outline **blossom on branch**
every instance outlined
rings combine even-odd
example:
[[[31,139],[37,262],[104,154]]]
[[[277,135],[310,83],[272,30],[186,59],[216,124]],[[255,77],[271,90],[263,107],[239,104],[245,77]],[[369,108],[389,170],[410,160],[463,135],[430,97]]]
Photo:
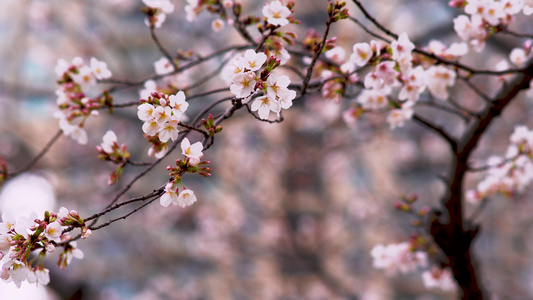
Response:
[[[267,18],[267,23],[277,26],[283,26],[288,24],[290,20],[286,19],[291,15],[291,11],[278,0],[275,0],[271,2],[266,4],[265,5],[262,10],[263,15]]]

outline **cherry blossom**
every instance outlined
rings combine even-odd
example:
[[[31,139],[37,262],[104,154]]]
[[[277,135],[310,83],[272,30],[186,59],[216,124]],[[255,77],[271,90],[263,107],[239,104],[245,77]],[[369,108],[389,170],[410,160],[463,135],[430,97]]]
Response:
[[[165,57],[162,57],[154,63],[154,66],[156,74],[160,75],[164,75],[172,73],[174,70],[172,65],[169,60]]]
[[[414,44],[410,41],[406,33],[405,32],[400,34],[397,41],[393,41],[391,44],[392,52],[392,59],[398,61],[399,59],[407,57],[410,61],[411,55],[411,51],[415,48]]]
[[[180,207],[184,208],[183,207],[192,205],[193,203],[197,201],[197,199],[192,190],[186,189],[181,192],[180,193],[177,199],[177,203]]]
[[[283,26],[288,24],[289,20],[286,18],[290,16],[291,11],[278,0],[275,0],[271,2],[266,4],[265,5],[262,10],[263,15],[267,18],[267,23],[277,26]]]
[[[62,232],[62,228],[60,223],[56,221],[57,222],[53,222],[47,225],[45,231],[45,235],[48,240],[55,240],[59,238],[61,236]]]
[[[253,111],[258,111],[259,117],[264,120],[268,119],[270,111],[277,112],[279,112],[280,108],[280,106],[278,102],[274,99],[268,95],[262,97],[260,97],[254,100],[252,104],[251,109]]]
[[[245,73],[240,73],[235,75],[232,79],[232,83],[230,87],[230,91],[238,98],[244,98],[250,96],[255,89],[256,80],[255,79],[255,72],[247,72]]]
[[[111,154],[114,152],[113,146],[115,145],[117,141],[117,137],[115,133],[109,129],[103,137],[103,141],[100,145],[104,152]]]
[[[169,106],[171,107],[173,115],[179,118],[183,115],[189,106],[190,105],[186,101],[185,93],[183,91],[179,91],[176,95],[173,95],[169,96]]]
[[[93,57],[90,61],[90,67],[96,79],[100,80],[110,78],[112,75],[111,71],[107,68],[107,64],[106,63],[102,61],[98,61],[97,59]]]
[[[178,194],[176,189],[174,189],[174,183],[172,182],[168,182],[165,186],[165,193],[161,196],[160,200],[160,204],[164,207],[168,207],[171,203],[175,205],[179,204],[178,203]]]
[[[189,139],[185,137],[181,143],[182,154],[186,156],[189,160],[189,162],[193,164],[194,165],[198,164],[203,156],[203,146],[201,142],[197,142],[191,145]]]
[[[414,113],[413,108],[413,102],[405,102],[400,109],[394,109],[390,111],[387,117],[387,121],[391,129],[404,126],[406,120],[407,120],[411,119]]]
[[[265,62],[267,58],[265,54],[261,52],[257,53],[254,50],[250,49],[245,52],[244,56],[240,57],[239,60],[239,65],[240,65],[247,69],[251,71],[255,71],[260,69]]]
[[[429,289],[437,288],[441,289],[445,291],[452,291],[455,287],[455,283],[449,268],[442,269],[436,266],[435,266],[430,270],[425,271],[422,273],[422,277],[425,287]]]
[[[413,271],[420,267],[426,266],[428,260],[427,253],[420,251],[412,251],[408,242],[404,242],[399,244],[390,244],[386,246],[379,244],[372,249],[370,253],[373,259],[373,267],[377,269],[384,269],[386,275],[393,276],[399,273],[405,274]]]
[[[350,60],[354,62],[357,66],[365,66],[372,57],[373,53],[373,51],[368,43],[355,43],[353,47],[353,53],[350,57]]]
[[[211,23],[211,27],[213,31],[213,32],[217,33],[222,31],[224,29],[225,25],[224,21],[222,19],[218,18],[212,21],[214,22]]]
[[[527,56],[525,51],[521,48],[514,48],[511,52],[509,56],[510,61],[516,66],[518,67],[522,67],[525,63],[527,59]]]
[[[453,71],[442,65],[433,66],[426,70],[427,78],[427,86],[432,95],[438,99],[445,100],[449,97],[448,88],[455,84],[456,73]]]

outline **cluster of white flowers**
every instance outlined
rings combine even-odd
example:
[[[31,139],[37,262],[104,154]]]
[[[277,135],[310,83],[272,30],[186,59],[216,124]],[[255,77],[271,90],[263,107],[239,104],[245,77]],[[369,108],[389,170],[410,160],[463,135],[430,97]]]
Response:
[[[267,18],[267,23],[277,26],[285,26],[290,22],[287,18],[291,15],[291,11],[278,0],[275,0],[269,3],[266,3],[262,10],[263,15]]]
[[[526,126],[516,126],[513,133],[510,137],[510,144],[504,157],[493,156],[488,159],[487,164],[490,167],[487,172],[487,176],[483,181],[479,182],[475,190],[470,190],[466,192],[466,200],[474,204],[478,204],[485,198],[497,194],[501,194],[509,196],[516,192],[521,193],[533,180],[533,162],[532,158],[533,150],[533,130],[529,130]]]
[[[468,0],[463,10],[470,16],[464,15],[460,15],[453,20],[454,24],[454,28],[456,32],[462,40],[469,42],[472,47],[478,52],[484,49],[486,40],[489,35],[488,29],[486,25],[493,26],[503,25],[507,26],[514,20],[514,16],[523,10],[524,14],[529,15],[533,13],[533,0]]]
[[[176,95],[168,95],[161,93],[154,92],[146,99],[141,99],[142,104],[138,105],[138,118],[144,122],[142,129],[145,134],[152,137],[157,136],[161,143],[167,143],[170,139],[174,141],[177,139],[179,132],[178,127],[179,123],[185,116],[184,114],[189,105],[186,101],[185,95],[183,91],[179,91]],[[155,157],[161,157],[166,153],[162,152],[158,152]]]
[[[178,205],[182,207],[188,206],[193,204],[197,199],[192,190],[184,188],[180,193],[179,190],[179,184],[177,180],[172,181],[167,183],[165,187],[165,193],[161,196],[160,200],[160,204],[164,207],[168,207],[171,203],[174,205]],[[182,153],[186,158],[187,164],[191,166],[197,166],[200,162],[203,155],[203,146],[201,142],[197,142],[193,144],[191,144],[188,138],[184,138],[181,144]]]
[[[449,268],[442,269],[436,266],[434,266],[431,270],[427,270],[422,273],[422,277],[425,287],[429,289],[437,288],[446,291],[450,291],[456,288],[455,283]]]
[[[231,63],[223,69],[221,76],[230,86],[230,90],[237,98],[242,98],[246,103],[252,95],[259,89],[258,84],[260,78],[256,72],[260,70],[267,60],[267,56],[261,52],[257,53],[253,50],[249,49],[243,55],[233,59]],[[280,114],[281,110],[291,108],[293,99],[296,97],[296,92],[288,88],[290,81],[289,77],[285,75],[279,76],[271,72],[265,82],[261,82],[265,95],[255,99],[251,106],[251,111],[257,111],[261,119],[268,119],[270,111]]]
[[[366,89],[361,92],[356,101],[366,110],[373,111],[387,107],[389,103],[388,97],[394,89],[399,88],[398,99],[403,101],[394,105],[400,106],[392,109],[387,117],[387,121],[392,129],[403,126],[406,120],[411,119],[414,113],[413,107],[427,87],[430,93],[438,99],[445,100],[449,97],[448,89],[455,84],[456,73],[445,66],[427,66],[425,70],[423,65],[414,66],[412,52],[416,46],[409,39],[406,33],[401,33],[397,40],[392,42],[390,46],[391,60],[381,60],[371,72],[367,73],[364,79],[364,85]],[[382,42],[375,41],[369,43],[358,43],[353,45],[353,53],[350,57],[349,63],[359,67],[365,66],[374,58],[378,58],[388,46]],[[456,44],[447,49],[444,45],[432,43],[431,47],[436,55],[445,54],[449,56],[457,57],[466,54],[465,45]],[[356,114],[346,114],[345,119],[352,125],[355,121]],[[384,53],[382,57],[387,57],[388,53]]]
[[[70,241],[71,237],[67,234],[63,234],[63,230],[68,226],[64,226],[68,220],[75,219],[79,219],[79,215],[74,211],[69,212],[66,208],[62,207],[57,215],[52,213],[48,222],[42,221],[37,219],[37,215],[33,213],[29,216],[20,217],[16,220],[8,214],[4,212],[0,226],[0,262],[2,265],[0,272],[0,277],[5,283],[13,282],[19,288],[24,280],[30,283],[39,283],[45,285],[50,282],[49,271],[42,264],[42,260],[36,264],[32,264],[29,260],[31,254],[36,254],[43,257],[47,254],[55,251],[57,243]],[[83,252],[76,248],[76,242],[70,242],[65,247],[60,259],[60,266],[65,267],[71,262],[74,257],[79,259],[83,258]],[[83,239],[91,234],[89,229],[85,228]]]
[[[428,264],[428,257],[426,252],[420,251],[413,251],[408,241],[397,244],[390,244],[385,246],[381,244],[376,245],[371,251],[370,253],[373,259],[373,267],[377,269],[384,269],[386,276],[393,276],[399,273],[404,274],[414,271],[420,267],[426,267]]]
[[[174,12],[174,5],[168,0],[143,0],[143,3],[148,7],[156,10],[155,14],[149,18],[147,17],[145,20],[145,24],[149,27],[151,27],[152,23],[155,28],[160,28],[166,19],[166,14]]]
[[[110,78],[112,75],[105,62],[99,61],[94,57],[90,59],[90,64],[86,65],[81,57],[75,57],[70,64],[63,59],[59,59],[55,68],[55,72],[58,77],[59,88],[56,92],[57,98],[56,102],[61,111],[55,112],[54,116],[59,119],[59,125],[65,135],[69,136],[81,144],[86,144],[88,140],[86,131],[83,129],[83,125],[88,116],[92,115],[94,116],[98,115],[98,111],[94,110],[99,107],[98,99],[94,100],[87,97],[85,94],[99,80]]]

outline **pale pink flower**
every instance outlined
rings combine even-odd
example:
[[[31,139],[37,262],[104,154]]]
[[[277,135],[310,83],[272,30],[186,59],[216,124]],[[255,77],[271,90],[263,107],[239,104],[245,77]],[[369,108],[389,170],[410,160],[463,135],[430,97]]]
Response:
[[[71,76],[74,82],[80,85],[83,91],[87,91],[90,87],[96,84],[96,79],[90,67],[84,65],[84,66],[78,69],[78,73],[76,74],[71,74]]]
[[[251,109],[253,111],[258,111],[259,117],[264,120],[268,119],[270,111],[277,112],[275,113],[279,112],[280,108],[279,103],[274,99],[268,95],[257,98],[252,104]]]
[[[157,106],[154,111],[154,119],[158,124],[162,125],[168,121],[170,120],[172,114],[172,110],[170,107],[166,106]]]
[[[410,58],[412,50],[416,47],[415,46],[409,39],[406,33],[405,32],[400,34],[398,40],[391,43],[392,53],[392,59],[397,61],[402,58],[406,57]]]
[[[255,79],[255,72],[247,72],[245,73],[240,73],[235,75],[232,79],[232,83],[230,87],[230,91],[239,98],[244,98],[250,96],[255,89],[256,80]]]
[[[265,5],[262,10],[263,15],[267,18],[267,23],[277,26],[283,26],[288,24],[289,20],[286,18],[290,16],[291,11],[279,1],[276,0],[266,4]]]
[[[390,111],[388,116],[387,117],[387,121],[390,127],[390,129],[393,129],[397,127],[403,127],[405,123],[405,121],[411,119],[414,113],[413,107],[413,103],[411,102],[405,102],[400,109],[394,109]]]
[[[55,72],[58,77],[62,77],[68,70],[70,66],[67,61],[66,61],[63,59],[59,59],[57,62],[55,69]]]
[[[49,223],[46,227],[45,231],[44,232],[46,238],[51,241],[58,239],[61,236],[62,230],[61,224],[59,222],[55,221],[56,222]]]
[[[97,60],[96,58],[92,57],[90,61],[90,67],[96,79],[100,80],[110,78],[112,75],[111,71],[107,68],[107,64],[105,62]]]
[[[427,86],[432,95],[438,99],[445,100],[449,97],[448,88],[455,84],[456,74],[455,72],[442,65],[433,66],[426,70],[427,78]]]
[[[191,145],[189,139],[185,137],[181,143],[182,154],[186,156],[187,158],[192,159],[201,159],[203,156],[203,146],[201,142],[197,142]]]
[[[358,97],[357,100],[362,106],[364,109],[371,110],[377,110],[386,107],[388,104],[388,100],[387,95],[380,90],[363,90]]]
[[[420,251],[412,251],[408,242],[404,242],[399,244],[391,244],[384,246],[380,244],[375,246],[370,253],[373,258],[373,267],[377,269],[384,269],[386,275],[393,276],[399,273],[405,274],[413,271],[420,267],[426,267],[428,260],[427,253]]]
[[[424,285],[427,289],[437,288],[441,289],[445,291],[452,291],[455,287],[455,282],[453,278],[449,268],[442,269],[436,266],[435,266],[430,270],[424,271],[422,274]]]
[[[181,207],[189,206],[193,204],[193,203],[197,201],[197,199],[192,190],[186,189],[181,192],[180,193],[177,199],[177,204]]]
[[[188,22],[191,22],[196,19],[199,12],[201,8],[199,4],[199,0],[187,0],[188,4],[184,8],[186,12],[186,18]]]
[[[160,200],[160,204],[164,207],[168,207],[171,203],[175,205],[178,204],[178,194],[176,189],[174,189],[174,183],[172,182],[168,182],[165,186],[165,193],[161,196]]]
[[[150,121],[154,119],[155,119],[155,108],[152,104],[146,103],[142,103],[144,104],[139,105],[137,115],[140,120],[145,121]]]
[[[159,138],[161,142],[165,143],[170,139],[173,141],[177,139],[179,132],[177,128],[179,122],[176,116],[172,116],[169,121],[166,122],[162,127],[158,133],[159,133]]]
[[[357,66],[362,66],[366,65],[373,55],[373,51],[368,43],[355,43],[353,47],[353,53],[350,57],[350,60],[354,62]]]
[[[161,75],[165,75],[173,72],[174,70],[172,65],[170,61],[165,57],[161,57],[159,60],[154,63],[154,66],[156,74]]]
[[[103,142],[101,143],[101,147],[103,151],[109,154],[112,154],[114,151],[113,147],[117,142],[117,137],[115,133],[109,129],[103,137]]]
[[[343,63],[346,55],[345,50],[341,47],[337,46],[325,52],[324,54],[326,57],[327,58],[336,63],[341,64]]]
[[[243,66],[247,69],[251,71],[255,71],[260,69],[265,62],[267,58],[265,54],[262,52],[256,53],[254,50],[250,49],[245,52],[244,56],[240,57],[239,60],[239,65]]]
[[[224,20],[217,18],[218,19],[213,20],[211,24],[211,29],[212,27],[213,32],[218,33],[222,31],[224,29],[225,25]]]
[[[516,66],[518,67],[522,67],[525,63],[527,59],[527,56],[523,48],[514,48],[511,52],[509,56],[510,61]]]
[[[151,121],[146,121],[142,126],[142,128],[143,132],[149,136],[154,136],[161,130],[161,126],[158,122],[154,120],[149,120]]]
[[[183,91],[179,91],[176,95],[171,95],[169,98],[169,105],[172,109],[172,113],[179,118],[183,115],[188,108],[190,104],[186,102],[186,97],[184,92]]]

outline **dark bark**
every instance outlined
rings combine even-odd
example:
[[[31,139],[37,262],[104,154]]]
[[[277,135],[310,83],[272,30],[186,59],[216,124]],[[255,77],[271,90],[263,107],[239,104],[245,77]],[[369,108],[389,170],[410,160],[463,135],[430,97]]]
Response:
[[[444,215],[437,214],[431,225],[431,234],[448,259],[446,263],[452,270],[455,278],[460,287],[462,299],[487,299],[487,294],[482,284],[474,253],[471,248],[472,243],[479,230],[478,226],[465,219],[463,208],[463,180],[468,168],[468,162],[471,154],[477,146],[480,139],[494,119],[501,114],[504,109],[516,96],[522,89],[526,89],[533,76],[533,60],[530,60],[522,73],[518,74],[502,86],[493,99],[480,114],[479,118],[469,126],[455,147],[452,146],[454,159],[449,177],[448,191],[443,199]]]

